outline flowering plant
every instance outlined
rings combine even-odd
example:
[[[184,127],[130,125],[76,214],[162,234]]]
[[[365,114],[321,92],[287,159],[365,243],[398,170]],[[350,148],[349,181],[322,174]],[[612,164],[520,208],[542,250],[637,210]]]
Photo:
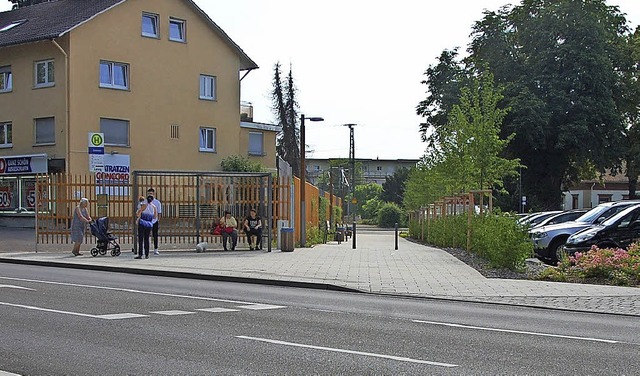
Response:
[[[545,273],[540,278],[561,281],[604,284],[624,286],[640,286],[640,244],[634,243],[627,250],[618,248],[599,248],[595,245],[588,251],[584,253],[576,252],[575,255],[565,258],[559,262],[557,269]]]

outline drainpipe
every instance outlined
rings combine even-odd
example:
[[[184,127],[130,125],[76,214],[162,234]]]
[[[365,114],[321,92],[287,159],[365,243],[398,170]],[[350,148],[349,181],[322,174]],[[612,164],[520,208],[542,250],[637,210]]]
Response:
[[[71,152],[70,151],[70,110],[69,106],[70,100],[70,76],[69,61],[68,54],[64,50],[57,42],[57,41],[51,38],[51,42],[60,50],[64,57],[65,65],[66,84],[65,85],[65,98],[66,138],[65,173],[69,173],[70,157]]]
[[[590,192],[590,207],[593,208],[593,189],[596,184],[595,182],[591,185]]]

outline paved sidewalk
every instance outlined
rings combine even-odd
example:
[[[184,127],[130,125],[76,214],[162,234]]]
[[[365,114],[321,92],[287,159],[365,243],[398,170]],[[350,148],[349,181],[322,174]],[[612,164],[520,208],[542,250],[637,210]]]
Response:
[[[640,288],[619,287],[519,280],[489,279],[444,251],[400,239],[398,252],[394,250],[394,231],[363,231],[358,232],[357,249],[353,250],[350,240],[339,245],[335,242],[290,252],[241,251],[196,253],[188,250],[163,251],[160,256],[151,255],[148,260],[134,260],[131,251],[124,251],[120,257],[105,256],[91,257],[86,246],[83,246],[84,257],[73,257],[69,251],[0,253],[0,262],[20,262],[109,270],[119,270],[151,274],[196,276],[200,278],[222,279],[320,287],[341,288],[373,293],[506,304],[592,312],[613,313],[640,316]]]

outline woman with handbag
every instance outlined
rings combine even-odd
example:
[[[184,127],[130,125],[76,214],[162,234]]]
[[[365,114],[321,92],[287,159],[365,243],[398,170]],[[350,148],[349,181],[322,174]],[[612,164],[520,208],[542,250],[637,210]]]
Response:
[[[224,250],[227,250],[227,239],[231,236],[231,251],[235,250],[237,243],[238,234],[236,229],[238,225],[236,219],[232,216],[230,211],[224,211],[224,217],[221,218],[220,223],[222,227],[222,232],[223,246]]]
[[[157,208],[152,204],[153,196],[149,195],[146,199],[141,195],[139,199],[139,207],[136,213],[136,221],[138,225],[138,255],[134,259],[142,259],[143,255],[143,248],[144,250],[144,257],[149,258],[149,247],[150,249],[149,237],[155,220],[157,220]]]

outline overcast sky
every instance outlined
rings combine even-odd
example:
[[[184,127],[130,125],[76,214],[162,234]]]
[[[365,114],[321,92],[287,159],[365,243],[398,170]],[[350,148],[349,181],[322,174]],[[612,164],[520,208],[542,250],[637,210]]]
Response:
[[[418,159],[425,153],[418,130],[421,118],[415,115],[415,106],[426,97],[423,73],[443,49],[468,45],[472,23],[482,18],[483,9],[494,10],[511,2],[507,0],[449,0],[445,1],[401,0],[392,1],[346,0],[302,1],[293,0],[194,0],[260,67],[242,80],[242,100],[252,102],[254,106],[254,121],[274,123],[270,97],[274,64],[279,60],[287,73],[291,64],[298,91],[299,110],[307,116],[321,116],[325,122],[306,122],[306,141],[309,151],[307,158],[349,157],[349,130],[341,124],[355,123],[355,152],[357,158]],[[633,26],[640,24],[640,0],[607,0],[608,4],[619,6]],[[8,10],[11,5],[7,0],[0,0],[0,11]]]

